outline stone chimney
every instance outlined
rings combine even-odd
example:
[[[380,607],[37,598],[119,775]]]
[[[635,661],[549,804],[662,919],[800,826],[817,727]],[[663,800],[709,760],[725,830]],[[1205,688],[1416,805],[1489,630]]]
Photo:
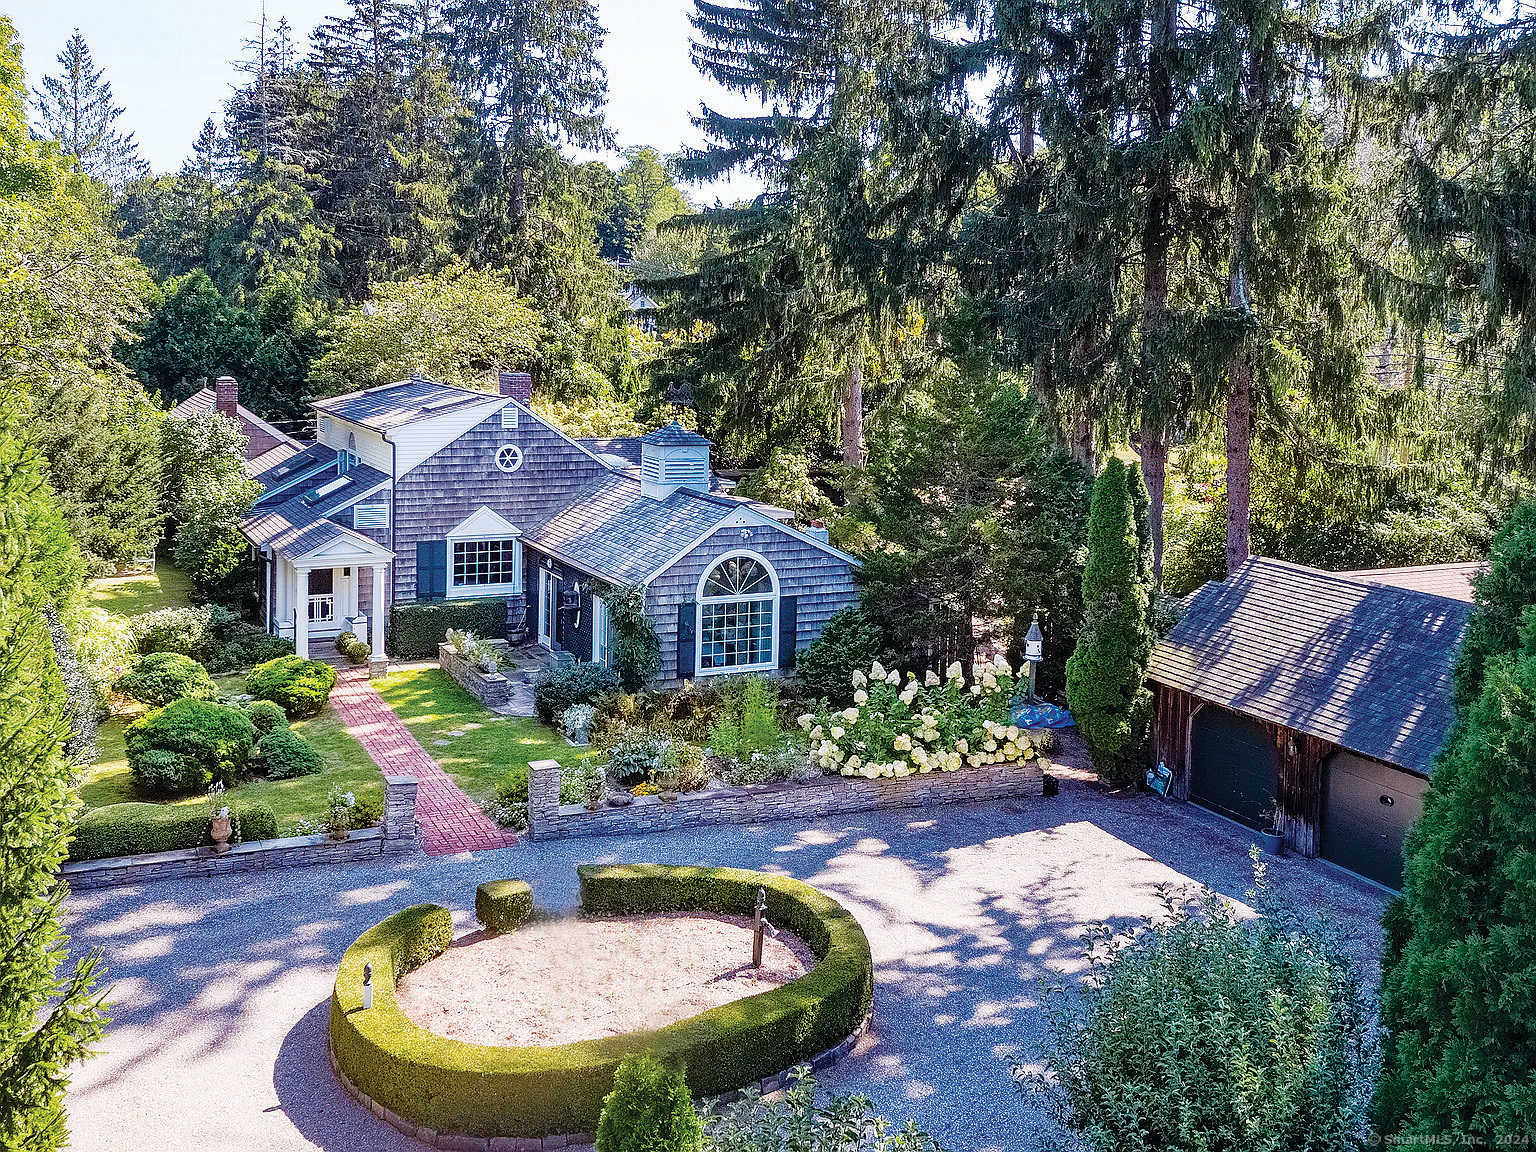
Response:
[[[498,373],[499,391],[502,396],[509,397],[526,406],[531,402],[532,380],[530,373],[502,371]]]
[[[238,419],[237,409],[239,401],[239,388],[237,380],[230,376],[220,376],[215,383],[215,410],[226,415],[232,419]]]

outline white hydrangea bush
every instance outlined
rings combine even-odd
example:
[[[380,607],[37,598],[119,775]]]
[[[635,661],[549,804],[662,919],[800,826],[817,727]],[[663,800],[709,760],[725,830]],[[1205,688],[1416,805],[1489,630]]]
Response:
[[[1010,722],[1011,707],[1021,677],[1000,657],[990,664],[975,664],[968,688],[960,663],[951,664],[942,680],[932,671],[920,682],[915,675],[887,669],[877,660],[867,672],[853,671],[854,705],[842,710],[822,709],[799,717],[799,725],[810,734],[811,757],[825,772],[866,778],[895,777],[996,764],[1022,764],[1040,758],[1030,733]]]

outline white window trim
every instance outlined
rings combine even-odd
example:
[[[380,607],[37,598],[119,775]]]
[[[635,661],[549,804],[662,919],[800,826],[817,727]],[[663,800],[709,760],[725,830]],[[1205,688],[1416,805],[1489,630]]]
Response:
[[[522,541],[519,537],[502,534],[490,535],[473,534],[447,537],[447,598],[475,598],[517,594],[522,592],[524,557]],[[514,541],[515,567],[515,581],[498,584],[475,584],[459,585],[454,582],[455,545],[506,540]]]
[[[611,637],[609,617],[605,601],[600,596],[593,594],[592,630],[592,661],[611,668]],[[606,659],[603,649],[608,648]]]
[[[695,593],[696,606],[694,667],[696,676],[730,675],[774,670],[778,667],[779,625],[781,606],[780,582],[774,567],[762,553],[746,549],[735,549],[711,558],[697,582]],[[772,585],[769,636],[769,658],[764,663],[735,665],[707,669],[703,668],[703,615],[705,604],[758,602],[770,598],[761,594],[726,597],[705,597],[704,589],[713,571],[728,560],[739,557],[749,558],[760,564],[768,574]]]

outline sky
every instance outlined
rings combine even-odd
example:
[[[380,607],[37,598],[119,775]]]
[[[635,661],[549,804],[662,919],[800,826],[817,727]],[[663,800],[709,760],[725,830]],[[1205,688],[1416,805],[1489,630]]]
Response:
[[[17,24],[30,86],[56,67],[54,58],[78,26],[124,111],[119,127],[134,132],[142,154],[157,172],[178,169],[205,119],[217,114],[238,77],[231,62],[241,55],[241,41],[254,35],[262,0],[11,0],[0,7]],[[702,101],[728,112],[742,109],[742,101],[700,77],[689,60],[689,0],[597,0],[600,19],[609,32],[602,53],[609,77],[608,119],[621,147],[648,144],[667,154],[702,141],[688,120]],[[269,20],[286,15],[301,45],[321,18],[346,11],[345,0],[267,0]],[[688,190],[695,200],[732,199],[758,190],[751,180]]]

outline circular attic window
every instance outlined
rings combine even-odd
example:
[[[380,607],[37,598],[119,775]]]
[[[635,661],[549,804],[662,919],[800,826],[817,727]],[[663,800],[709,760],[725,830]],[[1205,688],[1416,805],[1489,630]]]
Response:
[[[521,449],[514,445],[503,445],[496,450],[495,461],[497,467],[504,472],[515,472],[523,462],[523,454]]]

